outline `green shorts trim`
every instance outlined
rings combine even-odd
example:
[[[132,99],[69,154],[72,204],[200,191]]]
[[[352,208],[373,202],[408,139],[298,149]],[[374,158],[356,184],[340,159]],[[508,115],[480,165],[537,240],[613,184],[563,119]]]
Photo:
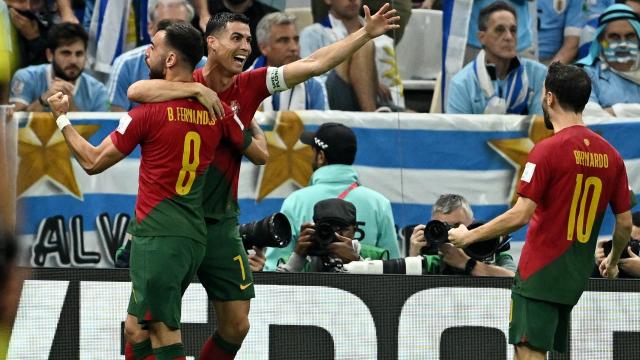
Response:
[[[181,305],[182,295],[193,279],[197,269],[204,255],[205,247],[191,238],[167,236],[159,237],[140,237],[134,236],[132,240],[130,263],[130,275],[132,283],[132,291],[128,308],[128,313],[136,317],[145,328],[148,322],[162,322],[172,329],[180,329]]]
[[[252,272],[249,265],[248,258],[238,231],[237,217],[229,217],[220,220],[219,222],[207,224],[207,249],[203,260],[197,272],[198,277],[211,300],[225,301],[242,300],[248,300],[255,297]]]
[[[516,345],[523,344],[539,350],[546,351],[554,350],[560,352],[565,352],[568,346],[570,315],[573,306],[528,298],[512,292],[509,319],[509,343]]]

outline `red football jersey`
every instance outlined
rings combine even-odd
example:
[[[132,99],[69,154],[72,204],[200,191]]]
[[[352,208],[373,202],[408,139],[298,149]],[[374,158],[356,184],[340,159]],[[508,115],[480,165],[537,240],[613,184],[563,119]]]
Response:
[[[229,146],[223,141],[217,149],[215,158],[212,164],[212,170],[207,175],[205,192],[203,205],[206,217],[218,219],[227,216],[237,216],[239,212],[239,207],[237,203],[237,193],[239,174],[242,157],[242,152],[233,146]],[[258,69],[244,72],[234,77],[232,84],[227,90],[218,93],[218,97],[231,107],[232,111],[239,117],[243,125],[248,128],[256,112],[263,100],[271,95],[270,91],[267,86],[267,67]],[[193,74],[194,81],[207,85],[202,73],[202,68],[196,70]]]
[[[211,119],[207,110],[198,102],[188,99],[181,99],[162,103],[142,104],[135,108],[122,118],[118,127],[110,136],[113,143],[120,152],[128,155],[140,143],[141,149],[138,196],[136,203],[136,222],[129,228],[132,234],[140,236],[188,236],[204,241],[204,221],[201,205],[204,180],[202,176],[209,167],[221,138],[227,139],[230,144],[240,147],[245,139],[239,122],[235,120],[232,112],[227,107],[227,116],[221,120]]]
[[[529,225],[516,276],[514,290],[528,297],[568,304],[575,304],[579,298],[593,269],[595,245],[602,220],[609,203],[615,215],[630,210],[630,194],[625,166],[620,154],[604,139],[586,127],[577,125],[566,128],[537,144],[529,155],[518,189],[520,195],[534,201],[537,206]]]

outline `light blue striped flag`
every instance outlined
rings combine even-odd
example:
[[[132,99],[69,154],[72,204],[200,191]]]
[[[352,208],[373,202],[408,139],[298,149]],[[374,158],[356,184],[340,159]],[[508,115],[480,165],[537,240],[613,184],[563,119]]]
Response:
[[[397,227],[424,222],[429,218],[431,206],[441,193],[458,193],[469,199],[477,220],[488,220],[508,209],[518,175],[515,162],[508,156],[509,149],[526,151],[543,136],[542,119],[522,116],[354,113],[344,112],[301,111],[277,114],[278,118],[256,115],[267,132],[270,145],[295,158],[298,149],[305,145],[289,141],[296,138],[304,123],[305,130],[314,130],[323,122],[336,121],[352,127],[358,139],[358,151],[355,164],[362,184],[380,192],[391,200]],[[124,235],[123,222],[134,210],[140,153],[139,149],[112,168],[99,175],[89,177],[70,156],[53,119],[32,117],[22,114],[17,138],[20,161],[17,165],[18,204],[21,211],[20,240],[29,247],[23,262],[36,266],[112,266],[111,253]],[[301,186],[293,181],[291,162],[273,160],[266,164],[285,176],[278,180],[261,176],[265,169],[242,162],[239,193],[242,222],[254,221],[279,210],[284,197]],[[640,148],[635,134],[640,133],[640,120],[586,118],[587,124],[617,148],[625,160],[632,189],[640,194]],[[76,113],[70,115],[73,125],[95,145],[117,127],[119,113]],[[609,213],[600,234],[610,234],[613,222]],[[283,115],[289,118],[289,126],[280,126]],[[515,235],[515,240],[523,240],[525,234],[521,231]],[[274,190],[264,194],[264,188]],[[290,124],[300,121],[299,127]]]

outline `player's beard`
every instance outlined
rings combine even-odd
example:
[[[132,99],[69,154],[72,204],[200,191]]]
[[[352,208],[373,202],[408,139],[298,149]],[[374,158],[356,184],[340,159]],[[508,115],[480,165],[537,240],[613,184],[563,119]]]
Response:
[[[149,66],[149,78],[152,79],[165,79],[165,75],[166,75],[164,67],[155,67]],[[164,64],[164,61],[161,63]]]
[[[78,69],[77,74],[78,75],[73,76],[69,76],[65,73],[64,69],[57,64],[55,60],[53,60],[52,63],[53,74],[54,76],[66,81],[73,82],[81,75],[82,71],[82,69]]]

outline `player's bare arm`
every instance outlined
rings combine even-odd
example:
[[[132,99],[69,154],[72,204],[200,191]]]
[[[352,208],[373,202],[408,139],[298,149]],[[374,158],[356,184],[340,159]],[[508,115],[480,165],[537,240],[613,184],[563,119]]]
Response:
[[[475,242],[491,239],[497,236],[511,233],[517,230],[529,222],[537,206],[535,202],[525,197],[519,197],[515,205],[504,213],[485,224],[470,231],[463,225],[461,225],[449,231],[449,241],[457,247],[463,248]]]
[[[125,157],[113,144],[110,137],[106,137],[98,147],[93,146],[76,131],[65,116],[69,108],[69,103],[68,96],[59,92],[48,98],[49,105],[68,146],[84,170],[91,175],[100,173],[118,162]]]
[[[185,98],[196,98],[209,112],[211,117],[221,119],[225,114],[223,106],[216,92],[197,82],[180,82],[156,79],[150,80],[140,80],[131,85],[128,89],[127,94],[128,98],[132,101],[140,103],[153,103]]]
[[[250,145],[245,149],[244,154],[253,164],[258,165],[264,165],[268,160],[269,156],[266,137],[263,132],[259,125],[254,118],[251,122],[249,130],[252,135],[252,141]]]
[[[290,88],[312,77],[320,75],[330,70],[345,60],[363,46],[366,42],[379,36],[390,30],[399,28],[398,24],[400,17],[396,15],[396,11],[387,3],[379,9],[379,11],[372,16],[367,5],[363,7],[365,15],[365,25],[361,28],[340,41],[317,50],[307,57],[283,66],[286,86]]]
[[[632,223],[632,219],[631,210],[615,215],[616,221],[614,229],[613,238],[612,249],[608,257],[601,263],[599,268],[602,276],[608,278],[615,278],[618,274],[618,263],[623,250],[624,252],[625,250],[631,235]]]

